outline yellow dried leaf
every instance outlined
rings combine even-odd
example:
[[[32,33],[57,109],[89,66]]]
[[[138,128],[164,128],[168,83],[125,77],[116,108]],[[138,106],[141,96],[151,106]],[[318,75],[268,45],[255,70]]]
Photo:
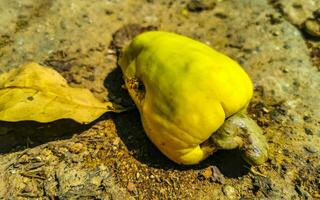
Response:
[[[30,63],[21,67],[0,75],[0,121],[10,121],[12,122],[26,120],[31,120],[41,122],[49,122],[61,119],[69,118],[81,123],[89,123],[96,119],[104,113],[108,111],[115,111],[111,102],[101,102],[87,89],[69,87],[67,81],[57,72],[50,68],[42,66],[36,63]]]

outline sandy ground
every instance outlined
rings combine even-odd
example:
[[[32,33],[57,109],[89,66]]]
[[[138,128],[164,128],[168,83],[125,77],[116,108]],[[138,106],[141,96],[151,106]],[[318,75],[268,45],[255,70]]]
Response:
[[[249,108],[249,114],[262,127],[270,147],[270,159],[263,165],[250,168],[240,157],[238,151],[219,151],[199,165],[187,167],[176,165],[163,156],[147,138],[142,128],[138,112],[134,109],[121,114],[106,114],[91,124],[87,125],[80,125],[67,119],[45,124],[30,122],[9,123],[0,121],[0,199],[265,199],[320,199],[320,44],[318,36],[312,36],[304,24],[308,18],[315,18],[314,13],[320,6],[320,0],[225,0],[215,1],[206,0],[199,4],[191,1],[151,0],[105,0],[101,1],[71,0],[0,0],[0,72],[9,70],[29,61],[35,61],[49,66],[60,72],[72,86],[89,88],[99,99],[114,101],[125,106],[132,106],[132,102],[125,90],[121,89],[121,73],[116,64],[116,56],[114,50],[110,48],[113,33],[120,28],[133,23],[145,26],[155,26],[159,29],[183,34],[201,41],[226,54],[239,62],[252,78],[255,86],[255,92]]]

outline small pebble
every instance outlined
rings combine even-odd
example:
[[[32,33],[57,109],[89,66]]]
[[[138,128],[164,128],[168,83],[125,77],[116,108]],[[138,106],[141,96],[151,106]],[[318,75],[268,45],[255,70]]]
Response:
[[[69,151],[72,153],[78,153],[82,150],[83,146],[83,144],[79,143],[75,143],[69,146]]]
[[[215,3],[214,1],[209,2],[211,1],[194,0],[190,0],[188,4],[187,5],[187,9],[191,12],[200,12],[204,10],[209,10],[214,8],[216,4]]]
[[[130,182],[128,182],[127,189],[131,192],[135,190],[136,189],[136,185],[134,183]]]
[[[206,179],[207,179],[211,177],[213,175],[212,170],[211,168],[207,168],[200,174]]]
[[[93,177],[91,180],[91,183],[97,186],[99,186],[100,185],[102,181],[102,177],[96,176],[97,177]]]
[[[307,145],[303,147],[305,148],[305,150],[311,153],[316,153],[319,151],[316,149],[317,148],[311,145]]]
[[[276,31],[272,33],[274,37],[275,36],[279,36],[280,34],[280,32],[278,31]]]
[[[316,37],[320,37],[320,22],[318,20],[312,19],[307,19],[304,23],[304,27],[306,32],[310,35]]]
[[[228,199],[235,199],[237,198],[236,189],[233,187],[229,185],[224,185],[226,186],[223,186],[222,190],[225,195],[227,198]]]

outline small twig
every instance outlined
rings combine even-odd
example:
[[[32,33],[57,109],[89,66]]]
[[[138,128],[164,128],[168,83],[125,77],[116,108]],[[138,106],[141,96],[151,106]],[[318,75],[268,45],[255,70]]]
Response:
[[[19,195],[18,193],[18,196],[28,198],[38,198],[41,196],[37,195],[24,193],[20,193]]]
[[[25,172],[21,172],[23,173],[19,173],[21,174],[19,175],[30,178],[34,178],[43,180],[47,179],[45,177],[33,174]]]
[[[35,171],[36,170],[46,164],[42,162],[40,163],[31,163],[31,165],[26,167],[26,170],[29,171]]]
[[[255,170],[254,167],[251,166],[250,168],[246,166],[244,166],[245,168],[249,169],[252,174],[266,178],[267,178],[267,176]]]
[[[16,158],[7,165],[6,170],[7,170],[16,163],[18,162],[18,158],[19,160],[24,154],[25,156],[26,152],[30,149],[26,149],[20,153],[19,154]]]

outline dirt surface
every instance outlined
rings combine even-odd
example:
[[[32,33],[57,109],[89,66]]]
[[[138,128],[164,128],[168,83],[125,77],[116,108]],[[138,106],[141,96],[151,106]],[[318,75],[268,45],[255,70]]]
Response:
[[[31,60],[50,66],[60,72],[72,86],[89,88],[100,99],[113,101],[122,105],[132,107],[133,103],[124,89],[120,70],[116,66],[117,53],[112,46],[112,36],[120,28],[130,24],[135,24],[183,34],[203,42],[228,55],[239,62],[252,78],[256,91],[249,107],[249,113],[263,129],[270,147],[270,159],[263,165],[251,168],[242,160],[237,151],[219,151],[199,165],[191,166],[179,166],[164,157],[148,139],[143,130],[138,112],[135,108],[120,114],[106,114],[89,125],[80,125],[69,120],[61,120],[51,123],[22,122],[16,123],[0,122],[0,199],[265,199],[320,199],[320,41],[319,37],[309,34],[304,24],[306,20],[317,18],[314,13],[320,6],[320,0],[216,0],[198,1],[194,0],[180,1],[158,0],[106,0],[102,1],[68,0],[0,0],[0,72],[9,70]]]

